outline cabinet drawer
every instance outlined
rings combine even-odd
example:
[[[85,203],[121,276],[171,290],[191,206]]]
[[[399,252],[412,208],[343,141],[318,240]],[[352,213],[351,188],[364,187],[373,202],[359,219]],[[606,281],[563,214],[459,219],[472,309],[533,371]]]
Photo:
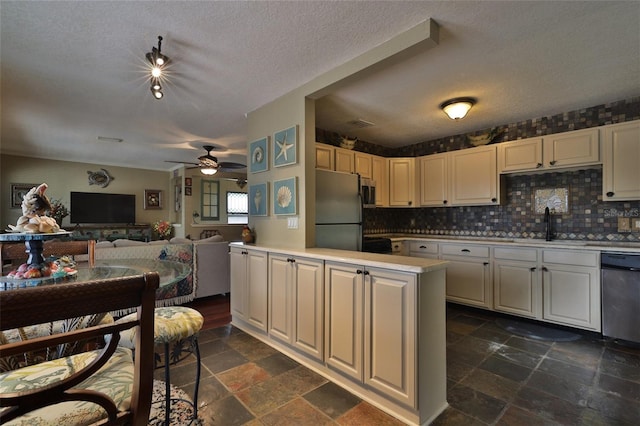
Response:
[[[512,260],[532,262],[537,262],[537,249],[516,248],[508,247],[495,247],[494,250],[494,258],[504,260]]]
[[[424,253],[438,255],[438,243],[433,242],[417,241],[412,241],[409,246],[410,252],[415,253]]]
[[[598,267],[599,265],[599,252],[593,251],[579,251],[557,250],[544,250],[542,257],[544,263],[552,264],[573,265],[579,266]]]
[[[480,257],[489,258],[489,247],[483,246],[478,246],[463,244],[442,244],[441,249],[443,255],[470,256],[468,257]]]

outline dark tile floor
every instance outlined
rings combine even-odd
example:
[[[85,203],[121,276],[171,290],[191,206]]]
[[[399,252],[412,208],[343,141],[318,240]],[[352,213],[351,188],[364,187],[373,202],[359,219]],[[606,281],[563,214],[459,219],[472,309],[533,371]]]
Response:
[[[595,333],[584,333],[576,341],[558,342],[528,339],[509,333],[495,323],[496,314],[449,304],[447,311],[447,367],[449,408],[433,423],[439,425],[640,425],[640,350],[628,348],[600,338]],[[202,331],[199,338],[203,364],[199,403],[199,410],[205,426],[262,425],[399,425],[403,424],[236,328],[228,326]],[[192,395],[195,373],[194,358],[190,357],[172,368],[172,382]]]

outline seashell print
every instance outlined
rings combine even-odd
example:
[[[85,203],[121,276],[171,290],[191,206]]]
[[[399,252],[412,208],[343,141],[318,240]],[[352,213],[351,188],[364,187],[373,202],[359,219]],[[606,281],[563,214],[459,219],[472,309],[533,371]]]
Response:
[[[254,198],[255,212],[260,212],[260,207],[262,200],[262,194],[261,190],[258,189],[255,194]]]
[[[288,187],[284,186],[278,190],[277,197],[277,202],[280,207],[284,208],[288,207],[292,200],[292,196],[291,191]]]

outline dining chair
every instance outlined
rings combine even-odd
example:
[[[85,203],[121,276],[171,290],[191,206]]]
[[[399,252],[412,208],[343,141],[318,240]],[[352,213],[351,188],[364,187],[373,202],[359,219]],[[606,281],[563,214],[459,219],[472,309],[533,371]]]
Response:
[[[96,240],[69,241],[51,240],[44,242],[43,254],[45,257],[52,256],[56,256],[71,255],[80,257],[86,255],[89,266],[92,267],[95,265],[95,250]],[[0,264],[3,268],[2,275],[5,275],[6,269],[14,268],[27,261],[28,255],[25,250],[25,244],[21,242],[12,242],[10,243],[0,243]],[[6,262],[9,266],[4,266]]]
[[[0,344],[0,356],[14,356],[26,351],[44,351],[59,344],[98,339],[105,342],[100,348],[22,368],[0,374],[0,424],[111,425],[130,424],[136,426],[148,425],[153,385],[155,292],[159,284],[159,276],[156,271],[145,274],[78,283],[68,283],[0,291],[0,330],[12,329],[115,310],[137,308],[137,313],[130,321],[100,325],[19,342]],[[120,331],[135,329],[135,352],[119,346]]]

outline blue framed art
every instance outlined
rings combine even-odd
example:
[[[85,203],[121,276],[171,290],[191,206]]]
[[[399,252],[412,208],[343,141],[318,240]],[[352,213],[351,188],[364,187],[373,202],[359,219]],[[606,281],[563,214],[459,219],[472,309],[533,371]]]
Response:
[[[250,185],[249,190],[249,212],[251,216],[268,216],[268,183],[260,183],[262,184]]]
[[[279,215],[296,215],[297,196],[296,177],[291,178],[275,181],[273,182],[274,197],[273,195],[274,214]]]
[[[251,157],[250,166],[250,172],[253,173],[263,172],[268,170],[268,136],[250,143],[249,148]]]
[[[297,126],[293,126],[291,127],[274,133],[273,152],[273,157],[274,167],[284,166],[296,163],[297,149]]]

